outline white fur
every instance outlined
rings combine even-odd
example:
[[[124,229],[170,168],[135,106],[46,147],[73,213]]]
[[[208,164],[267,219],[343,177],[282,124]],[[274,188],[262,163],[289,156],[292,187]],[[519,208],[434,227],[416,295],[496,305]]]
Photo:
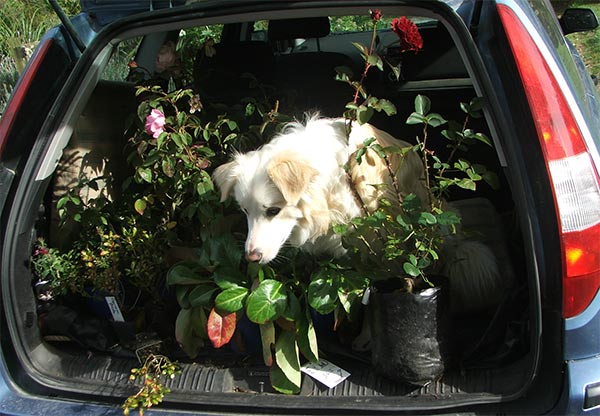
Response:
[[[346,120],[311,117],[304,123],[290,123],[282,132],[258,150],[234,155],[232,161],[215,169],[214,179],[221,192],[221,200],[228,199],[232,194],[248,218],[248,234],[245,247],[247,260],[267,263],[276,258],[282,246],[287,243],[314,253],[325,252],[338,256],[344,253],[340,239],[331,232],[331,224],[348,223],[352,218],[362,215],[363,211],[350,185],[344,165],[351,162],[351,177],[354,187],[369,210],[375,209],[385,187],[371,186],[390,182],[389,175],[380,157],[368,150],[361,164],[353,163],[351,155],[368,139],[373,137],[383,146],[395,145],[404,147],[410,145],[370,125],[353,124],[348,139]],[[448,258],[445,269],[449,276],[460,281],[455,287],[461,292],[457,297],[462,302],[472,301],[477,306],[497,300],[500,276],[493,253],[483,243],[467,242],[457,236],[445,250]],[[424,186],[424,168],[416,152],[408,152],[405,156],[393,155],[390,162],[395,169],[398,185],[404,194],[415,193],[425,202],[427,197]],[[274,216],[273,209],[280,210]]]

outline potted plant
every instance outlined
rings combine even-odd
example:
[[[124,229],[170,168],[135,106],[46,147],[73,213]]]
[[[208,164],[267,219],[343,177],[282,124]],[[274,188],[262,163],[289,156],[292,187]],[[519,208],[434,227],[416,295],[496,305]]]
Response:
[[[385,161],[390,177],[389,184],[372,184],[378,186],[391,188],[379,202],[378,208],[370,212],[363,203],[363,216],[334,228],[341,237],[348,254],[337,262],[338,270],[349,269],[368,278],[368,286],[363,294],[363,302],[370,305],[369,321],[370,331],[356,339],[359,345],[369,339],[374,369],[385,376],[413,384],[422,385],[443,375],[449,347],[447,338],[450,301],[447,294],[448,282],[440,261],[447,244],[454,239],[461,220],[459,214],[444,201],[452,186],[474,191],[478,181],[486,181],[494,187],[498,184],[495,175],[483,166],[471,163],[461,155],[467,151],[468,145],[478,141],[490,145],[489,138],[467,127],[470,120],[481,116],[482,100],[477,98],[460,106],[466,117],[462,122],[448,121],[440,114],[431,112],[431,102],[426,96],[417,95],[412,113],[406,121],[406,125],[422,125],[422,130],[412,147],[383,147],[370,139],[355,153],[353,163],[361,163],[368,151]],[[347,105],[346,118],[350,121],[367,122],[376,111],[384,111],[388,116],[397,113],[392,103],[368,95],[363,84],[372,66],[382,71],[384,62],[388,63],[396,78],[401,76],[402,54],[409,51],[417,52],[424,46],[416,25],[404,17],[392,20],[392,28],[399,37],[399,44],[390,56],[381,58],[375,50],[376,29],[382,13],[375,9],[371,14],[373,25],[373,40],[370,46],[356,45],[365,60],[365,68],[360,80],[354,83],[342,72],[339,79],[349,83],[355,90],[354,100]],[[392,157],[404,157],[410,152],[418,153],[423,165],[425,195],[404,194],[399,187],[390,161]],[[436,138],[445,140],[446,155],[443,159],[430,146],[431,137],[430,130],[443,128]]]

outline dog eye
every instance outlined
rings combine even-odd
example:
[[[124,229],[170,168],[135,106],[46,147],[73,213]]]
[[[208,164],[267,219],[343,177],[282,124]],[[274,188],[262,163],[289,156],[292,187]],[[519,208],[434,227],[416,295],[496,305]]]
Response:
[[[266,211],[266,216],[269,217],[273,217],[277,215],[281,210],[280,208],[276,207],[268,207]]]

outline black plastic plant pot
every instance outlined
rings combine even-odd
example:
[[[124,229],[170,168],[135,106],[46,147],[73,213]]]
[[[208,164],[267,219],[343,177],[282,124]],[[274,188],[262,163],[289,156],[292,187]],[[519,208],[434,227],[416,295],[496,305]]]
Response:
[[[371,297],[372,363],[376,372],[390,379],[414,385],[422,386],[440,378],[444,373],[448,349],[449,305],[446,287],[430,287],[414,293],[400,292],[385,293],[376,291]]]

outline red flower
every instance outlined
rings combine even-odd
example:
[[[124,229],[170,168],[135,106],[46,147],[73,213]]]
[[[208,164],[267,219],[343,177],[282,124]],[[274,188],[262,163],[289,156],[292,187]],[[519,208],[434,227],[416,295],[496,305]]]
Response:
[[[132,60],[132,61],[129,62],[128,65],[129,68],[134,69],[138,68],[138,66],[137,62],[136,62]]]
[[[375,22],[379,22],[382,16],[381,10],[379,9],[372,9],[374,10],[370,10],[370,16],[372,21]]]
[[[391,21],[392,29],[398,36],[400,40],[402,51],[413,51],[417,52],[423,48],[423,40],[416,24],[404,16],[399,18],[395,18]]]

